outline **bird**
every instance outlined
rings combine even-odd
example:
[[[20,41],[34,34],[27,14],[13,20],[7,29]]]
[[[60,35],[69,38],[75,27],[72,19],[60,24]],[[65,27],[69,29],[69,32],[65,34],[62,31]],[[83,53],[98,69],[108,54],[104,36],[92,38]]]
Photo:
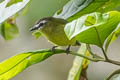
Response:
[[[53,53],[55,49],[57,46],[68,46],[66,50],[66,53],[69,53],[70,47],[71,46],[80,45],[80,43],[74,38],[70,40],[68,39],[67,35],[66,35],[64,30],[65,26],[68,22],[67,20],[61,18],[49,17],[45,17],[41,19],[36,22],[34,26],[30,29],[30,31],[34,31],[39,30],[42,36],[43,36],[47,39],[54,45],[52,49]]]

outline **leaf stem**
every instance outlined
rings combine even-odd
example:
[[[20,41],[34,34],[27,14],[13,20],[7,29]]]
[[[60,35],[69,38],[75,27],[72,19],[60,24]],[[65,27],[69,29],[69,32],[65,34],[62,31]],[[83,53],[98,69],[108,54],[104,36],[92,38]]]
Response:
[[[94,28],[97,34],[98,39],[99,43],[99,47],[100,47],[106,60],[108,60],[108,58],[105,51],[103,47],[103,44],[102,44],[100,36],[98,31],[96,27]]]
[[[101,49],[106,60],[109,60],[107,55],[103,47],[101,47]]]

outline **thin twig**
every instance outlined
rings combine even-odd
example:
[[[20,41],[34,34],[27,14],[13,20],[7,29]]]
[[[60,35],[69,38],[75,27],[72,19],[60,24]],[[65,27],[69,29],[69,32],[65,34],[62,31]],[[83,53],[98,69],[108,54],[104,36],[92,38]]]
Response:
[[[103,53],[106,60],[109,60],[107,55],[103,47],[101,47],[101,49]]]
[[[86,45],[86,46],[91,55],[94,57],[95,54],[93,53],[89,44]]]
[[[101,48],[103,53],[105,57],[105,61],[103,62],[113,63],[111,64],[119,65],[120,67],[120,62],[118,61],[116,61],[109,59],[103,47]]]
[[[87,44],[87,48],[89,52],[93,57],[94,58],[99,58],[104,59],[104,58],[98,55],[93,53],[89,44]]]

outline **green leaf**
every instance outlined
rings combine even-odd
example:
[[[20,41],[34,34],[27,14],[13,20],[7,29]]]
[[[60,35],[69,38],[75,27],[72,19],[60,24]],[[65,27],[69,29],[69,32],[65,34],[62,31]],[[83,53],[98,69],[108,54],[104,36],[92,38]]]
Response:
[[[31,34],[37,39],[41,36],[41,35],[40,31],[36,31]]]
[[[81,57],[76,56],[73,62],[73,65],[69,73],[68,80],[79,80],[82,70],[83,69],[87,68],[85,67],[88,66],[89,62],[89,61]],[[85,44],[82,44],[78,52],[80,54],[86,55],[86,53],[87,49]],[[86,64],[86,62],[87,62],[87,63]]]
[[[0,63],[0,80],[8,80],[12,78],[16,75],[21,72],[28,67],[32,65],[40,62],[44,60],[53,55],[55,55],[50,51],[52,50],[41,50],[37,51],[34,51],[22,53],[12,57]],[[55,52],[56,54],[65,52],[62,50],[55,50]]]
[[[8,7],[19,2],[22,2],[24,0],[10,0],[7,5],[6,7]]]
[[[117,76],[112,79],[113,80],[120,80],[120,74],[117,75]]]
[[[68,2],[63,8],[64,9],[62,9],[57,12],[55,12],[57,13],[53,16],[63,18],[69,20],[67,21],[71,21],[75,19],[79,18],[79,17],[92,12],[104,12],[112,10],[118,7],[119,5],[120,7],[120,0],[72,0]],[[57,14],[58,13],[60,14]]]
[[[4,1],[0,3],[0,24],[10,17],[12,16],[22,9],[27,5],[27,2],[28,4],[30,0],[23,0],[22,2],[18,2],[15,4],[11,5],[8,7],[5,6],[9,3],[9,0],[4,0]]]
[[[57,13],[53,16],[62,18],[66,19],[71,16],[75,14],[80,11],[87,6],[93,1],[91,0],[71,0],[63,7],[64,8],[57,11],[59,12],[55,12]]]
[[[107,51],[108,47],[110,44],[111,43],[115,40],[117,39],[120,34],[120,25],[117,26],[119,27],[115,29],[112,33],[107,39],[105,45],[105,51]]]
[[[15,22],[15,19],[13,18],[9,18],[9,19],[2,23],[0,27],[0,32],[2,36],[3,36],[5,40],[10,40],[14,38],[18,37],[19,33],[17,26]]]
[[[73,39],[71,38],[76,37],[77,40],[84,43],[98,45],[96,46],[102,47],[104,43],[104,42],[109,35],[116,29],[118,24],[119,24],[120,20],[120,12],[114,11],[110,11],[112,12],[104,13],[104,14],[96,12],[94,13],[83,16],[80,18],[69,23],[65,26],[65,32],[69,39]],[[92,24],[91,22],[91,18],[88,18],[88,16],[91,17],[96,20],[94,24],[94,21]],[[86,23],[90,23],[92,25],[88,26],[86,25]]]

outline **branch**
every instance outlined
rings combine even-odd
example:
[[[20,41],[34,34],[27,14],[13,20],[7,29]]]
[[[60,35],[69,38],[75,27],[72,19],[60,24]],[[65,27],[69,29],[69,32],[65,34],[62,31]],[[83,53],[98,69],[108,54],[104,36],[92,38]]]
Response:
[[[120,62],[119,61],[115,61],[113,60],[110,59],[103,61],[106,62],[114,64],[120,66]]]
[[[77,56],[79,56],[89,60],[95,62],[102,61],[106,61],[104,59],[94,58],[89,57],[84,55],[75,53],[70,51],[70,54]]]
[[[69,54],[77,56],[82,57],[91,61],[95,62],[99,62],[99,61],[111,63],[116,65],[120,66],[120,62],[119,61],[115,61],[108,58],[109,59],[104,59],[100,57],[93,58],[86,56],[85,55],[76,53],[77,52],[70,51],[70,53]],[[66,53],[66,50],[59,49],[55,49],[55,51],[60,51],[59,52],[60,53]],[[105,52],[105,54],[106,54],[106,53]],[[58,52],[57,52],[57,53],[58,53]]]
[[[81,57],[94,62],[102,61],[105,62],[105,60],[100,58],[93,58],[86,56],[82,54],[78,54],[77,52],[70,51],[69,54]],[[55,49],[55,53],[66,53],[66,50],[60,49]],[[60,52],[57,52],[58,51]]]

